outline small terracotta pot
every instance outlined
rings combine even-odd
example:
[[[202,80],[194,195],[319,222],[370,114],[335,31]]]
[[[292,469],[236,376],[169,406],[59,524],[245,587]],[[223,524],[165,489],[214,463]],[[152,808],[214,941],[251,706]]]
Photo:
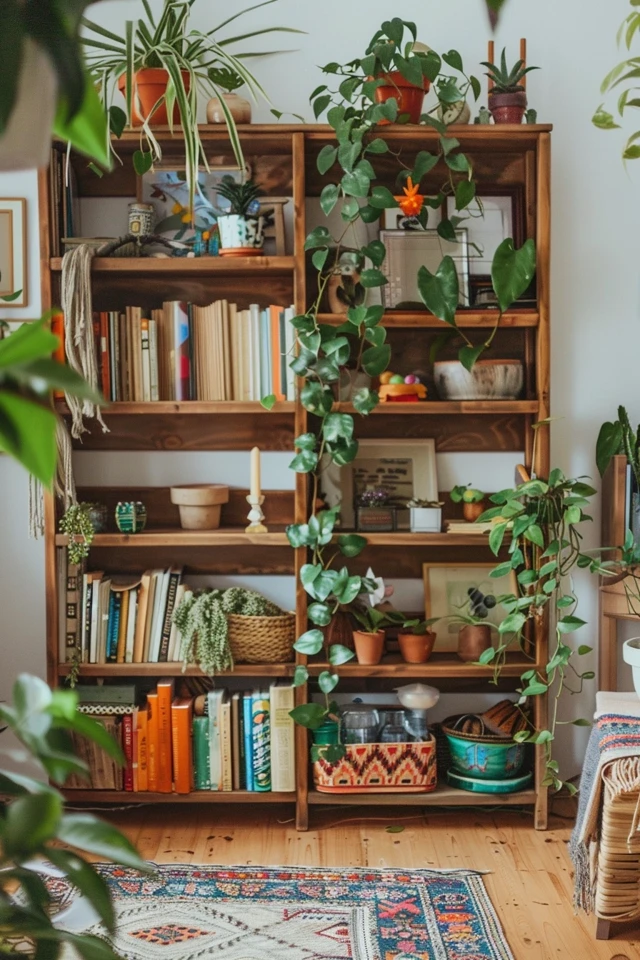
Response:
[[[417,664],[424,663],[428,661],[432,653],[436,638],[436,634],[432,631],[428,631],[424,634],[399,633],[398,638],[401,654],[405,662]]]
[[[408,115],[408,123],[419,124],[425,95],[431,86],[429,80],[425,77],[423,88],[411,84],[399,71],[392,71],[386,74],[382,74],[378,79],[382,79],[386,82],[375,89],[375,97],[376,103],[383,103],[392,98],[396,99],[398,103],[398,116]],[[390,121],[384,119],[379,121],[380,124],[388,124]]]
[[[491,645],[491,627],[488,625],[473,625],[469,624],[462,627],[459,632],[458,637],[458,648],[457,652],[460,659],[466,662],[473,662],[477,661],[484,650],[488,649]]]
[[[236,124],[246,124],[251,123],[252,115],[252,107],[250,101],[233,92],[223,94],[222,97],[232,117]],[[220,98],[214,97],[208,101],[206,109],[207,122],[211,124],[226,124],[226,118],[220,102]]]
[[[150,119],[153,126],[168,125],[168,119],[165,102],[161,104],[152,114],[153,107],[166,91],[169,78],[168,72],[162,68],[147,68],[136,72],[133,77],[132,116],[131,120],[132,126],[142,126],[143,119],[138,110],[138,101],[144,117]],[[126,97],[126,75],[122,74],[118,81],[118,90]],[[190,88],[190,75],[188,71],[181,71],[185,91],[188,93]],[[174,105],[173,124],[180,124],[180,115],[177,103]]]
[[[527,97],[525,91],[518,91],[511,93],[490,93],[488,99],[489,109],[493,117],[495,124],[521,124],[527,107]]]
[[[357,660],[362,665],[376,665],[380,663],[383,655],[385,643],[385,632],[381,630],[375,633],[371,633],[362,631],[353,631],[353,637]]]
[[[486,505],[484,499],[483,501],[472,503],[463,502],[463,517],[468,522],[475,522],[482,514],[486,510]]]
[[[220,525],[221,511],[222,505],[229,501],[229,486],[219,484],[201,485],[195,484],[171,488],[171,502],[178,505],[180,514],[180,521],[182,529],[203,530],[217,529]]]

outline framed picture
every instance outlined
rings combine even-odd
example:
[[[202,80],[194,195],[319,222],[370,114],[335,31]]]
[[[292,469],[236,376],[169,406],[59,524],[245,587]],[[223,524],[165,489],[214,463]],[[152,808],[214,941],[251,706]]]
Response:
[[[517,593],[517,582],[513,573],[498,579],[489,576],[491,570],[495,568],[496,563],[474,564],[424,563],[423,568],[426,618],[443,617],[455,614],[470,615],[469,600],[469,590],[478,590],[486,597],[496,598],[506,594]],[[460,624],[448,621],[441,621],[432,627],[437,636],[436,645],[440,651],[452,651],[457,649]],[[483,621],[497,627],[507,616],[507,612],[502,604],[497,603],[487,609],[487,616]],[[495,640],[497,634],[492,631]]]
[[[320,476],[323,496],[330,507],[342,502],[341,518],[343,529],[354,529],[356,524],[355,504],[358,496],[368,489],[382,486],[388,491],[391,500],[403,504],[413,497],[431,500],[438,500],[435,441],[431,439],[399,440],[364,439],[359,441],[359,454],[352,463],[340,468],[330,462]],[[410,528],[410,513],[408,509],[402,508],[397,510],[397,529],[406,530]]]
[[[480,196],[483,211],[471,208],[458,215],[455,206],[455,199],[450,197],[447,201],[447,216],[466,215],[464,225],[468,233],[469,253],[469,271],[471,275],[490,275],[493,257],[498,246],[507,238],[514,237],[515,217],[515,197],[511,195]]]
[[[26,229],[26,199],[0,199],[0,297],[12,306],[22,307],[28,305]]]
[[[386,246],[386,257],[381,269],[390,282],[382,288],[385,308],[390,309],[417,304],[422,305],[418,288],[418,272],[421,266],[426,266],[432,273],[436,272],[443,258],[448,255],[453,258],[458,272],[460,291],[460,305],[464,306],[469,304],[469,259],[468,238],[467,229],[456,230],[457,242],[444,241],[435,230],[416,230],[380,231],[380,239]]]
[[[187,212],[189,201],[189,194],[184,170],[162,166],[157,166],[139,179],[138,192],[140,201],[154,205],[156,217],[154,232],[172,240],[188,241],[194,238],[194,230],[190,224]],[[195,229],[207,230],[216,224],[217,186],[224,176],[230,175],[239,180],[242,174],[238,167],[212,167],[210,171],[200,169],[194,203]]]

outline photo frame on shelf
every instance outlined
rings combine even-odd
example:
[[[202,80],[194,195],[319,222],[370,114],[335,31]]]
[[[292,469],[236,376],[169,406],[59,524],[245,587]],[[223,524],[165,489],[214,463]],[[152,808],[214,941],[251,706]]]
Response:
[[[468,591],[472,588],[479,590],[486,596],[497,598],[504,594],[517,593],[517,582],[513,572],[501,578],[493,578],[488,576],[497,564],[490,563],[423,563],[423,576],[426,618],[445,617],[458,613],[466,616],[470,615],[468,603]],[[458,642],[458,633],[462,624],[445,620],[434,624],[431,628],[436,634],[436,648],[440,651],[456,651]],[[497,626],[507,617],[507,609],[498,602],[488,611],[488,615],[482,622]],[[492,631],[493,639],[497,636],[497,631]]]
[[[403,230],[423,231],[424,227],[420,223],[417,218],[408,216],[398,207],[393,207],[384,209],[381,222],[384,230]],[[435,228],[442,221],[442,207],[428,209],[428,218],[427,229]]]
[[[499,195],[481,196],[482,212],[473,206],[462,214],[457,213],[455,206],[455,198],[449,197],[447,201],[447,213],[448,217],[465,215],[464,226],[468,233],[469,253],[469,272],[471,276],[485,275],[490,277],[493,256],[498,246],[509,237],[514,237],[515,213],[514,208],[515,204],[513,195]]]
[[[343,467],[338,467],[331,462],[322,473],[321,492],[329,507],[342,503],[341,520],[343,529],[354,529],[356,525],[356,499],[366,489],[374,487],[386,487],[393,502],[404,503],[413,497],[428,500],[438,500],[438,494],[435,443],[433,439],[394,440],[390,439],[364,439],[359,441],[359,454],[353,462]],[[397,512],[397,530],[410,530],[410,511],[401,507]]]
[[[469,247],[467,230],[461,228],[456,231],[457,242],[446,241],[434,230],[384,230],[380,232],[380,239],[386,248],[386,257],[381,269],[390,282],[382,288],[384,304],[387,309],[410,308],[416,305],[423,307],[418,288],[418,270],[424,265],[434,274],[445,256],[452,256],[458,272],[460,291],[460,306],[469,306]]]
[[[0,198],[0,306],[23,307],[28,306],[27,255],[26,198]]]
[[[194,239],[195,232],[191,225],[187,211],[189,199],[189,193],[184,171],[172,165],[157,165],[138,179],[138,201],[147,204],[152,204],[155,210],[155,219],[154,232],[168,239],[186,242]],[[241,177],[241,170],[238,166],[218,167],[212,166],[210,170],[200,169],[194,204],[195,230],[205,231],[216,225],[217,187],[224,176],[230,175],[239,181]]]

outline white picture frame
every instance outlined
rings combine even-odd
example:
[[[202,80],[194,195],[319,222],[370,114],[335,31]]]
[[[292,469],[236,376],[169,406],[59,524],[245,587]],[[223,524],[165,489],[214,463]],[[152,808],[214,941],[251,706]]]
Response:
[[[380,231],[380,239],[386,249],[386,257],[381,269],[389,282],[382,289],[385,309],[397,309],[400,304],[421,303],[418,285],[418,272],[421,266],[426,266],[432,273],[436,272],[444,256],[451,256],[456,265],[459,280],[460,298],[460,306],[469,306],[469,253],[468,234],[466,229],[460,228],[456,231],[457,242],[445,241],[436,230],[402,230]]]
[[[467,605],[468,589],[474,587],[495,597],[507,594],[517,594],[517,582],[513,572],[501,578],[493,578],[488,575],[495,567],[496,563],[423,563],[423,576],[426,620],[436,617],[446,617],[458,613],[468,616],[470,612]],[[458,634],[462,624],[446,620],[441,620],[430,628],[436,633],[436,648],[440,651],[456,651],[458,644]],[[487,618],[482,622],[498,627],[508,614],[505,607],[499,603],[490,610]],[[495,644],[498,635],[497,630],[492,630],[492,640]]]
[[[27,267],[27,245],[26,200],[22,198],[0,198],[0,298],[8,298],[6,305],[12,307],[24,307],[29,305]],[[0,300],[0,306],[4,306],[6,301]]]
[[[380,485],[391,486],[394,480],[393,491],[404,501],[416,497],[427,500],[438,501],[438,491],[435,443],[434,439],[416,439],[400,440],[367,438],[359,441],[358,455],[353,462],[341,468],[327,460],[321,475],[321,488],[323,496],[330,508],[342,503],[341,528],[354,529],[356,525],[355,499],[363,485],[372,486],[375,474],[374,462],[378,461],[381,472],[376,476],[380,478]],[[397,530],[410,530],[410,509],[399,509],[397,516]],[[388,483],[382,482],[386,476]]]

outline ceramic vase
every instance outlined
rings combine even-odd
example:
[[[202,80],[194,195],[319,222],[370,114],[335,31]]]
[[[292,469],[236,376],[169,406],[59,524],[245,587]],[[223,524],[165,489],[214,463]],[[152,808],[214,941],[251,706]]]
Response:
[[[144,503],[137,501],[122,501],[117,503],[115,510],[115,516],[117,528],[121,533],[134,534],[142,532],[146,526],[147,516],[147,512]]]
[[[466,662],[474,662],[478,661],[481,654],[491,646],[491,627],[485,624],[477,625],[468,624],[462,627],[459,632],[458,639],[458,648],[457,652],[460,659]]]
[[[223,94],[222,98],[236,124],[246,124],[251,123],[252,115],[252,109],[250,101],[233,92]],[[206,111],[207,122],[211,124],[226,124],[226,117],[221,105],[220,98],[214,97],[207,102]]]
[[[230,256],[243,256],[260,254],[264,241],[264,216],[246,217],[235,214],[218,217],[218,225],[220,236],[220,254]]]

